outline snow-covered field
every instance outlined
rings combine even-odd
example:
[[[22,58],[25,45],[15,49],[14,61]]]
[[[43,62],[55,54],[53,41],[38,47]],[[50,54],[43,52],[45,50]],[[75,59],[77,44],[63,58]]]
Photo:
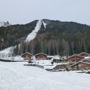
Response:
[[[24,66],[25,62],[0,62],[0,90],[90,90],[90,76],[89,74],[85,74],[73,72],[49,72],[43,69],[38,68],[36,67],[28,66]]]

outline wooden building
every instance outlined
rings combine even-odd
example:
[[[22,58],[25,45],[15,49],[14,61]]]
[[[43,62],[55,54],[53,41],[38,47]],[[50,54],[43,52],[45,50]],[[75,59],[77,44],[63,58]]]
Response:
[[[79,62],[71,66],[72,70],[90,70],[90,63],[86,62]]]
[[[47,55],[43,53],[39,53],[35,55],[36,60],[47,60]]]
[[[21,55],[24,59],[25,60],[31,60],[32,54],[28,52],[25,53]]]
[[[85,58],[84,57],[76,55],[74,55],[69,57],[66,59],[70,62],[72,62],[76,61],[76,62],[81,60]]]

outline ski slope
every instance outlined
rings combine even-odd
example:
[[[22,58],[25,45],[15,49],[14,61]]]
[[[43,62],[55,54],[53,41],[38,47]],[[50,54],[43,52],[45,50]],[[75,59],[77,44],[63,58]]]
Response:
[[[90,76],[89,74],[85,74],[73,72],[49,72],[39,68],[30,66],[24,66],[25,62],[7,62],[9,63],[4,62],[0,62],[0,90],[90,90]]]
[[[40,29],[42,24],[42,20],[39,20],[36,25],[35,29],[27,36],[25,42],[29,42],[35,38],[37,34]]]
[[[0,59],[5,59],[12,56],[15,46],[11,47],[10,47],[3,49],[5,50],[0,51]]]

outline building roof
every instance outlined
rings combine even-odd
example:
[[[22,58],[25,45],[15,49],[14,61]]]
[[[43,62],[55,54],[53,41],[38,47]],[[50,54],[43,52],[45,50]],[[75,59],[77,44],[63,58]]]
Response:
[[[32,54],[28,52],[26,52],[21,55],[22,57],[26,55],[31,55],[32,57]]]
[[[82,52],[78,55],[83,56],[85,55],[88,56],[90,55],[86,52]]]
[[[53,59],[55,59],[60,60],[60,56],[58,55],[54,56]]]
[[[43,55],[47,57],[47,54],[43,53],[37,53],[35,56],[35,57],[41,55]]]
[[[86,60],[84,59],[82,60],[81,60],[76,63],[70,66],[72,67],[77,65],[81,63],[90,65],[90,63],[84,61]]]
[[[87,60],[90,60],[90,56],[88,56],[84,58]]]
[[[68,59],[70,58],[77,57],[82,57],[78,55],[71,55],[73,56],[69,56]]]

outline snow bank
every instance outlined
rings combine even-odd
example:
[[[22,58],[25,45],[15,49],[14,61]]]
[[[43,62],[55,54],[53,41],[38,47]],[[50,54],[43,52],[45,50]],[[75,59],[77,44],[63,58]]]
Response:
[[[60,56],[58,55],[56,55],[52,58],[55,59],[60,60]]]
[[[37,34],[40,29],[42,24],[42,20],[39,20],[36,25],[35,29],[28,35],[25,41],[25,42],[29,42],[35,38]]]
[[[23,60],[25,59],[20,56],[14,56],[16,57],[12,57],[14,61],[25,61]]]
[[[51,60],[33,60],[33,63],[44,66],[48,66],[51,65]]]

